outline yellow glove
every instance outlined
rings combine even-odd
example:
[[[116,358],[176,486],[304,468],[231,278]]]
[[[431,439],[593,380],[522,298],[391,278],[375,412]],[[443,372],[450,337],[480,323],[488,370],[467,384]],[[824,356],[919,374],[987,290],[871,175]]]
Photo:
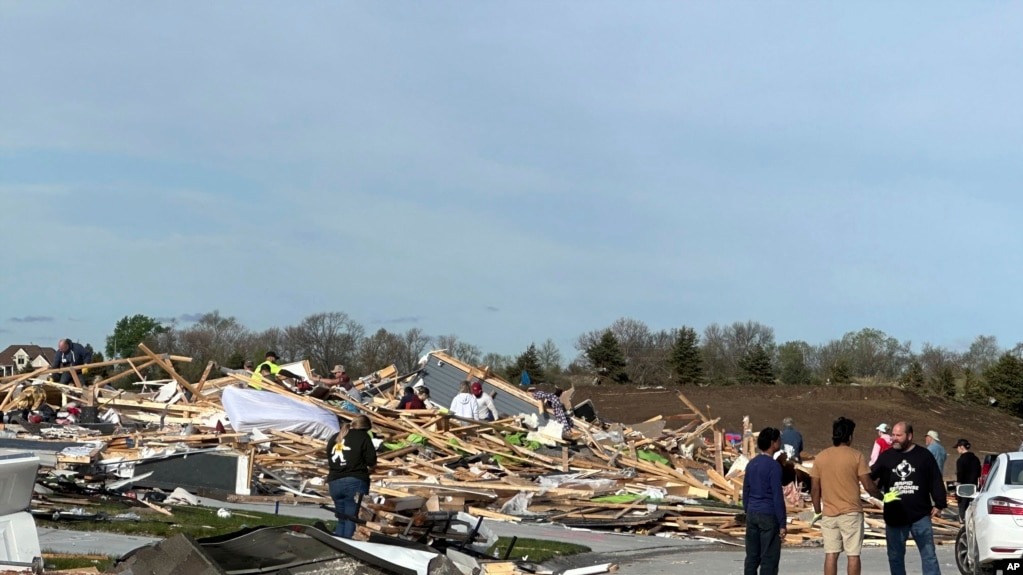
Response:
[[[822,517],[822,512],[818,513],[815,513],[812,518],[810,522],[810,526],[813,527]]]
[[[900,496],[899,492],[893,489],[886,493],[885,493],[882,500],[884,504],[900,500]]]
[[[82,374],[88,374],[90,368],[86,367],[82,369]]]

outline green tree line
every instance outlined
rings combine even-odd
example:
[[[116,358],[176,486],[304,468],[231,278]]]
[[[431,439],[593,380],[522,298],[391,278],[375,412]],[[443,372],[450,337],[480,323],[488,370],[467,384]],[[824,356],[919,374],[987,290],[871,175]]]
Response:
[[[327,373],[334,364],[342,364],[356,377],[393,364],[403,373],[412,372],[425,351],[439,348],[472,365],[487,367],[514,382],[526,370],[534,381],[565,385],[583,378],[598,383],[645,385],[743,385],[760,384],[799,385],[897,384],[919,393],[990,404],[1023,416],[1023,343],[1004,350],[993,336],[978,335],[964,352],[926,343],[915,353],[910,341],[902,341],[877,329],[865,328],[818,345],[800,340],[777,343],[772,327],[753,321],[708,325],[700,332],[690,326],[654,331],[641,321],[622,317],[608,326],[581,334],[574,345],[579,356],[566,363],[559,348],[551,338],[532,344],[516,356],[485,351],[455,335],[429,335],[417,327],[402,332],[379,329],[371,333],[344,312],[313,313],[295,325],[253,331],[234,318],[213,310],[187,326],[165,323],[141,314],[120,319],[105,344],[107,358],[137,356],[137,344],[146,341],[152,348],[192,357],[193,363],[182,366],[183,376],[197,379],[209,360],[236,369],[247,359],[260,360],[267,350],[276,350],[284,361],[307,359],[319,373]]]

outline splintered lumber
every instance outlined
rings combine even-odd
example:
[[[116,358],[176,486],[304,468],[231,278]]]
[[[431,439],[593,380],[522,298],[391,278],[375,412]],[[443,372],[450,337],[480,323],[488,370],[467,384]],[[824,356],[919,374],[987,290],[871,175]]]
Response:
[[[183,387],[193,394],[193,398],[198,398],[200,395],[199,391],[180,375],[174,369],[169,360],[166,360],[153,352],[142,342],[137,346],[162,369],[166,372],[177,382]],[[187,398],[184,399],[187,403]]]
[[[741,455],[752,456],[752,424],[744,417],[742,450],[726,442],[719,422],[679,393],[683,413],[659,416],[640,423],[606,424],[575,420],[577,433],[568,438],[551,438],[546,447],[534,450],[520,441],[531,431],[519,413],[494,422],[466,420],[438,410],[389,410],[387,394],[368,389],[365,402],[355,406],[371,420],[374,438],[383,441],[363,509],[358,534],[384,533],[399,536],[424,522],[428,513],[467,512],[486,519],[517,522],[523,505],[533,518],[570,525],[653,534],[673,533],[727,540],[742,538],[745,526],[738,518],[742,481],[741,462],[727,476],[724,471]],[[102,384],[154,365],[167,372],[177,389],[171,398],[145,389],[138,393],[46,383],[48,389],[60,390],[62,401],[95,395],[99,411],[116,410],[122,421],[149,423],[108,437],[88,450],[68,452],[57,459],[67,469],[94,469],[100,461],[136,462],[168,452],[229,451],[248,457],[249,486],[261,495],[231,495],[231,501],[328,502],[326,441],[270,427],[244,434],[229,428],[219,394],[229,385],[251,385],[249,374],[229,373],[223,378],[209,379],[214,364],[210,361],[194,385],[175,371],[171,362],[191,359],[157,353],[142,345],[143,356],[105,363],[125,368]],[[317,407],[348,421],[357,415],[332,403],[297,393],[274,381],[263,380],[259,389]],[[796,544],[820,540],[820,531],[791,509],[787,543]],[[56,372],[46,369],[0,381],[0,392],[8,403],[17,384]],[[883,541],[884,525],[879,512],[867,511],[867,542]],[[954,538],[956,526],[935,520],[935,537]],[[483,562],[485,573],[511,573],[504,562]],[[477,378],[503,382],[485,370],[467,366]],[[393,370],[392,390],[412,381]],[[518,397],[539,404],[529,394],[505,383]],[[183,401],[182,392],[191,392],[190,401]],[[167,511],[144,501],[162,514]]]

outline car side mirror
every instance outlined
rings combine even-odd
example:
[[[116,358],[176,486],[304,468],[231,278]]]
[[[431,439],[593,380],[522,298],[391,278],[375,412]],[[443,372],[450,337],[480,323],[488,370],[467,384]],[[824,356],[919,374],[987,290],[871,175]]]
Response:
[[[971,499],[975,497],[977,492],[977,486],[973,484],[961,484],[956,487],[956,495],[961,498],[967,499]]]

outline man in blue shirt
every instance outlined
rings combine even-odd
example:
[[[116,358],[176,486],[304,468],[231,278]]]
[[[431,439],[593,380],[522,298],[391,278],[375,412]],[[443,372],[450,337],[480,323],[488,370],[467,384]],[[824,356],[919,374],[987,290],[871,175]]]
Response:
[[[947,457],[947,453],[940,441],[940,438],[938,432],[934,430],[929,430],[925,437],[925,442],[927,449],[934,457],[938,465],[939,470],[943,473],[945,464]]]
[[[786,534],[786,512],[783,494],[781,465],[773,458],[781,445],[781,434],[778,429],[767,427],[760,432],[757,439],[757,446],[762,453],[752,459],[746,467],[742,497],[743,508],[746,515],[746,534],[745,539],[746,553],[744,575],[757,575],[759,570],[759,575],[777,575],[780,560],[781,542]]]
[[[800,432],[794,428],[794,421],[790,416],[783,419],[783,429],[781,432],[781,443],[783,452],[787,454],[789,461],[801,462],[801,453],[803,449],[803,438]]]

